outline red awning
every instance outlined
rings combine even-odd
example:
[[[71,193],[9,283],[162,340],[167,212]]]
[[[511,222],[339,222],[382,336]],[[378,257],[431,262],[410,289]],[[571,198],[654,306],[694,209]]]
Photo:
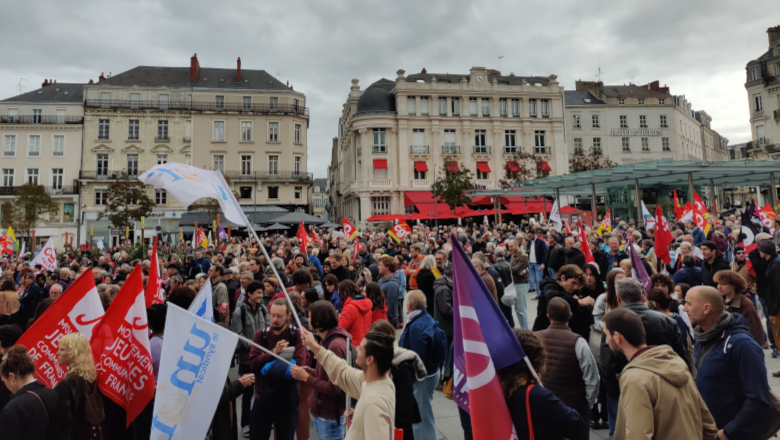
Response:
[[[551,168],[547,162],[540,162],[538,165],[538,170],[545,171],[551,171]]]
[[[427,163],[425,162],[419,161],[421,162],[414,162],[414,165],[415,171],[420,172],[427,172],[428,170]]]
[[[518,163],[514,161],[512,161],[507,163],[508,168],[510,172],[519,172],[520,170]]]
[[[447,162],[447,171],[452,172],[458,172],[459,170],[458,163],[456,162]]]
[[[491,172],[490,168],[487,162],[477,162],[477,167],[479,171],[483,173],[487,173]]]
[[[374,168],[377,169],[387,169],[387,160],[385,159],[374,159]]]

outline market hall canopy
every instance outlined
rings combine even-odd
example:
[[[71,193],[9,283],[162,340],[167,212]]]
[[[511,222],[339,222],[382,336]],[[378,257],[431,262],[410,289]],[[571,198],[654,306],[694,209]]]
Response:
[[[780,161],[741,161],[709,162],[658,160],[595,170],[546,177],[517,183],[513,190],[499,190],[473,191],[468,195],[472,197],[513,195],[553,195],[557,189],[563,195],[590,195],[593,189],[602,194],[609,188],[620,186],[638,184],[645,187],[666,186],[687,187],[690,181],[695,185],[737,186],[770,184],[775,172],[780,178]]]

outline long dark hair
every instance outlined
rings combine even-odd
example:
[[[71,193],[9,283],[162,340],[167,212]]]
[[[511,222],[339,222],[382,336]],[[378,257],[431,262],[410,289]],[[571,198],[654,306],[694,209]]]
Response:
[[[355,282],[349,279],[345,279],[339,283],[338,288],[339,295],[342,306],[346,303],[346,298],[352,298],[356,296],[360,293],[360,290]]]
[[[616,268],[611,270],[607,275],[606,301],[609,308],[613,310],[619,307],[615,285],[615,280],[616,276],[621,274],[625,276],[625,272],[621,269]]]
[[[519,387],[536,382],[524,359],[502,369],[495,370],[505,398],[510,397]],[[542,342],[531,330],[516,328],[513,331],[524,350],[531,364],[538,375],[543,375],[546,359],[546,351]]]
[[[369,282],[365,287],[366,296],[372,301],[372,310],[384,310],[386,299],[383,292],[378,284],[374,282]]]

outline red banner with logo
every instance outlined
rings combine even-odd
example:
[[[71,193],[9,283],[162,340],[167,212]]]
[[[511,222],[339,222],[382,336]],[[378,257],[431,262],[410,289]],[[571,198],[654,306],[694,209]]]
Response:
[[[660,204],[656,204],[656,217],[655,240],[655,244],[654,249],[657,257],[665,264],[670,264],[671,262],[670,248],[669,247],[672,241],[672,237],[667,220],[664,216]]]
[[[22,336],[15,345],[25,345],[28,353],[35,361],[34,377],[49,388],[53,388],[64,378],[67,368],[59,363],[58,356],[58,341],[62,336],[72,333],[81,333],[90,338],[94,327],[104,314],[103,308],[97,291],[91,271],[86,271],[75,280],[63,293],[33,324]]]
[[[164,303],[164,291],[162,287],[162,281],[160,277],[160,273],[157,247],[158,237],[154,237],[153,251],[151,257],[151,265],[146,287],[145,298],[145,304],[147,308],[154,304],[160,304]]]
[[[310,230],[312,238],[318,245],[321,249],[323,246],[323,244],[321,239],[316,233],[313,227],[314,226],[310,226]]]
[[[136,265],[106,312],[103,319],[94,327],[91,344],[97,372],[97,380],[99,388],[103,394],[125,409],[127,413],[127,427],[138,416],[154,396],[155,384],[149,342],[142,274],[140,265]]]

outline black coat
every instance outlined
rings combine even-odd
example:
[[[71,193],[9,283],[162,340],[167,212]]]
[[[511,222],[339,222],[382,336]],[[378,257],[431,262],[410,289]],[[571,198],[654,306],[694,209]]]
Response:
[[[238,422],[235,401],[242,393],[244,388],[238,380],[236,380],[230,383],[226,383],[224,387],[212,421],[212,440],[236,440],[238,436]],[[232,409],[230,403],[233,402]],[[231,425],[231,418],[233,422]]]
[[[605,252],[601,250],[599,250],[593,254],[594,259],[599,268],[600,279],[604,282],[606,282],[607,274],[610,270],[609,265],[609,259]]]
[[[414,363],[411,359],[392,366],[391,371],[396,394],[395,421],[395,428],[404,430],[404,439],[414,440],[412,424],[421,422],[421,417],[418,405],[414,395],[414,385],[417,381]],[[411,433],[411,436],[407,436],[407,432]]]
[[[532,329],[534,332],[544,330],[548,328],[550,324],[547,314],[547,308],[549,301],[556,297],[562,298],[569,303],[572,313],[572,317],[569,322],[570,329],[587,340],[589,336],[590,329],[589,327],[591,318],[586,315],[592,315],[590,308],[580,306],[577,297],[569,294],[560,286],[556,280],[548,278],[541,282],[542,296],[538,299],[537,311],[537,315]]]
[[[767,290],[770,294],[766,296],[765,300],[767,305],[767,309],[766,313],[770,316],[774,316],[780,313],[780,257],[775,256],[775,257],[768,261],[765,273],[765,281]]]
[[[675,320],[670,317],[650,309],[642,303],[633,303],[622,306],[637,313],[642,320],[645,329],[647,345],[669,345],[676,354],[682,358],[690,370],[691,365],[686,343]],[[608,395],[615,399],[619,398],[620,390],[618,376],[628,362],[623,354],[615,354],[606,343],[606,337],[602,336],[600,359],[604,374],[604,383]]]
[[[59,401],[57,420],[58,426],[58,437],[62,440],[73,440],[90,439],[91,427],[86,421],[85,410],[85,396],[82,383],[86,381],[76,374],[69,374],[56,386],[54,390],[57,394]],[[91,384],[86,385],[91,388]]]
[[[564,265],[574,264],[582,269],[585,265],[586,261],[584,253],[579,250],[580,249],[572,248],[565,251],[565,258]]]
[[[721,270],[730,270],[730,264],[724,260],[722,256],[716,256],[712,264],[711,264],[705,260],[702,263],[702,285],[717,287],[717,283],[713,279],[714,274]]]
[[[546,267],[551,269],[556,272],[564,265],[565,259],[566,257],[564,248],[557,244],[550,248],[549,247],[547,263]],[[548,273],[545,271],[545,277],[548,277]]]
[[[58,404],[57,393],[36,380],[20,389],[18,393],[12,396],[9,402],[0,414],[0,437],[4,440],[22,440],[43,439],[52,440],[56,438],[55,430]],[[35,393],[37,397],[31,393]]]
[[[427,309],[430,315],[433,316],[434,308],[434,302],[435,294],[433,285],[436,279],[432,271],[427,269],[420,269],[417,274],[417,278],[416,278],[418,287],[425,295],[427,303]]]
[[[42,299],[43,299],[49,296],[40,286],[33,282],[20,296],[19,303],[19,312],[13,315],[17,316],[15,323],[19,325],[22,329],[26,329],[29,320],[34,317],[35,311]]]

